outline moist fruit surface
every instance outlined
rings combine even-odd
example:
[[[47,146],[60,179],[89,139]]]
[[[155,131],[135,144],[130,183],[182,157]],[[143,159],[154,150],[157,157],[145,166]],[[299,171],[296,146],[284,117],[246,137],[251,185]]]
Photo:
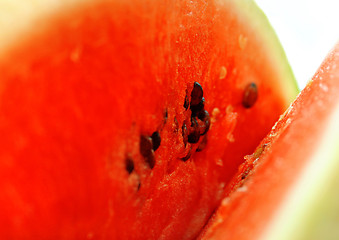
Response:
[[[297,93],[293,77],[279,44],[266,19],[252,1],[193,1],[183,0],[159,1],[153,0],[103,1],[76,1],[49,13],[39,15],[40,8],[36,8],[31,31],[18,31],[12,41],[2,45],[0,53],[0,187],[1,191],[0,204],[0,236],[4,239],[32,238],[37,239],[82,239],[87,238],[128,239],[192,239],[197,235],[220,202],[225,186],[235,173],[245,154],[250,154]],[[36,5],[47,5],[42,1]]]

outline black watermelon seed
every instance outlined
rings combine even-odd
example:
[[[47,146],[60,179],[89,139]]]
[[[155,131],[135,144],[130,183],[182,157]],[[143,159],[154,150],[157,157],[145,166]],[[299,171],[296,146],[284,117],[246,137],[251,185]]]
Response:
[[[190,110],[191,108],[192,113],[192,116],[196,116],[199,115],[200,112],[204,110],[204,106],[205,102],[204,96],[201,101],[200,101],[198,105],[191,105]]]
[[[129,157],[127,157],[125,161],[125,167],[126,171],[130,174],[134,171],[134,164],[133,160]]]
[[[242,103],[245,108],[251,108],[255,103],[258,97],[258,92],[257,85],[254,83],[250,83],[245,87],[245,91],[244,91]]]
[[[203,95],[203,91],[202,87],[198,82],[194,82],[193,91],[192,89],[191,96],[191,105],[197,105],[201,102]]]
[[[200,132],[196,131],[193,132],[188,135],[188,142],[194,144],[198,142],[200,138]]]
[[[197,117],[193,117],[192,115],[191,120],[191,128],[195,129],[199,127],[198,126]]]
[[[197,121],[196,117],[192,117],[194,118],[191,118],[191,125],[190,132],[188,136],[188,142],[193,144],[198,142],[200,138],[200,130],[199,125]]]
[[[142,135],[140,137],[140,152],[143,157],[147,157],[148,156],[152,153],[153,149],[152,139],[148,136]]]
[[[199,119],[203,121],[206,119],[207,116],[209,119],[209,115],[207,111],[203,109],[202,112],[201,110],[197,116],[198,118]]]
[[[196,148],[196,152],[201,152],[204,148],[205,150],[205,148],[207,144],[207,135],[205,135],[199,145],[197,149]]]
[[[210,118],[209,114],[205,109],[204,112],[198,116],[198,117],[200,121],[198,121],[199,123],[200,135],[203,135],[207,133],[210,127]]]
[[[153,133],[151,136],[153,146],[153,150],[156,151],[159,147],[161,143],[161,139],[160,135],[158,131],[154,132]]]

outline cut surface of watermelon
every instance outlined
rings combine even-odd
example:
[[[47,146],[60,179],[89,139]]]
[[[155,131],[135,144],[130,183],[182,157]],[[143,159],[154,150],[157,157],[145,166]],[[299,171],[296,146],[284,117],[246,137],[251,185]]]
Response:
[[[18,30],[7,27],[2,30],[11,40],[1,40],[0,49],[0,193],[0,236],[4,239],[32,237],[36,239],[82,239],[86,238],[129,239],[192,239],[197,235],[221,200],[226,184],[236,172],[245,154],[250,154],[297,93],[295,82],[278,41],[265,17],[252,1],[158,1],[154,0],[106,1],[72,1],[66,4],[62,0],[54,10],[54,1],[40,0],[28,5],[25,13],[14,9]],[[30,31],[22,30],[24,26],[35,26]]]
[[[312,239],[339,239],[338,225],[339,209],[339,179],[337,174],[339,167],[339,129],[338,125],[339,117],[339,43],[338,43],[315,74],[313,78],[290,107],[275,125],[272,130],[253,154],[246,157],[246,161],[239,169],[238,173],[228,188],[227,196],[206,228],[200,239],[235,239],[239,240],[254,239],[274,239],[278,240],[289,239],[307,240]]]

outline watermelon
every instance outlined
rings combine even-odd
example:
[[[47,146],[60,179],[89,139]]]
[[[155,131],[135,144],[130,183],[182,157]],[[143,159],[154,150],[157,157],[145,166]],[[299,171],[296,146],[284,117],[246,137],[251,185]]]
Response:
[[[225,188],[243,161],[243,156],[251,153],[296,95],[298,91],[285,56],[275,35],[263,14],[252,1],[244,0],[203,1],[177,0],[156,1],[152,0],[49,1],[43,0],[25,1],[2,0],[1,5],[1,34],[0,47],[0,193],[0,235],[2,239],[90,239],[94,238],[119,239],[192,239],[196,237],[221,201]]]
[[[339,215],[339,179],[338,175],[339,163],[339,129],[338,125],[339,117],[339,42],[322,64],[306,87],[274,126],[269,134],[261,143],[254,153],[245,157],[246,161],[240,166],[238,172],[227,188],[226,195],[217,211],[199,239],[264,239],[273,239],[277,240],[290,239],[306,240],[315,239],[323,239],[330,240],[339,239],[338,219]]]

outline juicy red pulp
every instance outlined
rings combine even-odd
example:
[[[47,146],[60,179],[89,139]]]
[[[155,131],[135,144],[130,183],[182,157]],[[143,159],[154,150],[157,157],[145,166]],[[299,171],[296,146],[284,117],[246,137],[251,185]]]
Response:
[[[194,1],[143,1],[131,0],[94,3],[50,16],[26,38],[21,38],[1,57],[0,118],[0,171],[2,195],[0,199],[1,227],[0,235],[5,239],[33,236],[42,239],[83,239],[89,236],[118,239],[192,239],[198,234],[222,198],[224,188],[243,160],[244,154],[250,154],[285,107],[286,102],[271,79],[276,73],[256,31],[240,20],[231,2],[220,6],[218,2]],[[249,101],[250,108],[243,108],[243,98],[246,85],[256,83],[258,97]],[[246,46],[238,47],[239,36],[248,36]]]

